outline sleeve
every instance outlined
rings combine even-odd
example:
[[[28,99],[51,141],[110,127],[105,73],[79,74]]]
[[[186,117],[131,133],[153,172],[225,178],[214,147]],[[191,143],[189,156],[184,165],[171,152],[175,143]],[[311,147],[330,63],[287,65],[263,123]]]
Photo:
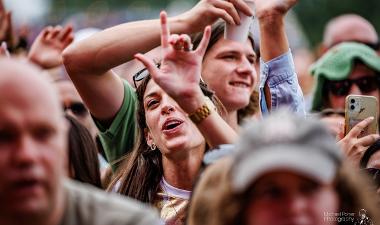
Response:
[[[93,118],[96,125],[99,130],[99,137],[105,152],[106,159],[110,164],[114,172],[117,168],[119,159],[126,154],[131,151],[134,145],[136,132],[136,118],[137,98],[135,93],[132,87],[124,80],[124,99],[121,107],[116,116],[109,127],[105,127],[95,118]]]
[[[267,62],[260,59],[260,87],[259,85],[260,93],[260,107],[263,114],[264,115],[268,114],[269,112],[265,98],[264,93],[264,87],[266,84],[269,86],[271,95],[271,109],[272,111],[276,110],[281,107],[287,107],[292,111],[300,115],[305,116],[305,108],[303,94],[298,82],[297,76],[295,72],[295,68],[290,49],[289,51]]]

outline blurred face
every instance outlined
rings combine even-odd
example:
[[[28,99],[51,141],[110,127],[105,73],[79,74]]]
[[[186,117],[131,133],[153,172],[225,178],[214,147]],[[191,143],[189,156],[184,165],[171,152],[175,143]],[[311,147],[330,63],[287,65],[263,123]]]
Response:
[[[254,67],[256,59],[256,55],[253,49],[251,42],[248,40],[243,44],[222,38],[220,38],[212,48],[206,53],[202,66],[202,77],[211,89],[215,91],[217,96],[221,101],[228,111],[234,111],[243,108],[249,104],[250,96],[258,80],[255,68]]]
[[[379,94],[378,81],[377,83],[375,72],[362,64],[356,64],[350,75],[348,79],[350,81],[340,81],[332,82],[330,81],[328,86],[329,91],[328,96],[330,107],[334,109],[344,109],[345,105],[345,100],[346,96],[351,94],[360,95],[366,95],[373,96],[379,99]]]
[[[57,208],[58,195],[62,194],[61,186],[62,184],[61,180],[65,175],[65,162],[67,129],[58,103],[54,101],[49,93],[38,89],[35,83],[32,85],[23,85],[23,87],[3,86],[0,98],[0,198],[1,205],[0,208],[1,213],[10,217],[23,219],[32,218],[45,218],[45,222],[53,210]],[[21,87],[23,91],[19,93]]]
[[[253,193],[245,215],[245,225],[309,225],[332,224],[337,224],[334,222],[324,221],[324,212],[329,212],[334,213],[339,211],[338,196],[332,184],[321,184],[309,179],[290,172],[271,172],[261,177],[253,186]]]
[[[367,168],[373,168],[380,169],[380,151],[378,151],[372,155],[369,160],[367,164]],[[377,190],[378,198],[378,202],[380,202],[380,188],[379,186]],[[377,176],[380,176],[380,174],[377,174]],[[376,179],[379,180],[379,178]]]
[[[79,94],[75,88],[71,81],[60,81],[55,83],[59,93],[61,100],[62,105],[66,112],[67,113],[72,116],[76,119],[89,130],[93,138],[97,135],[97,130],[88,110],[84,104]]]
[[[147,136],[148,145],[154,144],[161,150],[162,154],[168,157],[182,155],[185,150],[194,148],[205,147],[205,142],[203,137],[197,128],[188,117],[186,113],[181,109],[175,101],[171,98],[152,80],[150,80],[146,88],[144,95],[144,105],[146,121],[148,129]]]

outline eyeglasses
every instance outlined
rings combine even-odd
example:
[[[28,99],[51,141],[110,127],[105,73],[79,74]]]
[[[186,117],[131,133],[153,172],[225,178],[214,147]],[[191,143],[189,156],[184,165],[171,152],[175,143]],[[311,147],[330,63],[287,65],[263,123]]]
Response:
[[[328,80],[327,83],[327,87],[330,92],[334,95],[339,96],[346,96],[349,94],[352,84],[354,83],[359,87],[360,91],[364,93],[368,93],[373,91],[379,88],[379,76],[375,75],[376,76],[366,76],[356,79],[350,79],[335,81]]]
[[[367,169],[363,169],[372,179],[374,183],[375,183],[377,188],[379,188],[380,186],[380,169],[374,168],[365,168]]]
[[[74,115],[82,117],[83,116],[87,115],[88,111],[86,107],[83,103],[78,102],[74,102],[68,105],[63,105],[63,109],[64,111],[71,110],[71,111]]]
[[[138,87],[137,83],[143,80],[150,75],[149,70],[148,72],[147,68],[143,68],[143,69],[139,71],[135,74],[133,75],[133,79],[134,87],[136,88]],[[156,63],[156,67],[159,68],[160,68],[160,63]]]

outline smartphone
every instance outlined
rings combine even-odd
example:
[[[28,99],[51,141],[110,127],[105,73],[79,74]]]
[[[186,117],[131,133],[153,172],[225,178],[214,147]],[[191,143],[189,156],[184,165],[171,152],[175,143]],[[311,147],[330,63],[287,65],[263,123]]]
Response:
[[[375,118],[363,131],[360,136],[365,136],[369,134],[374,134],[378,133],[378,115],[379,111],[378,102],[377,98],[372,96],[356,95],[347,95],[345,103],[345,134],[347,134],[356,124],[365,119],[371,116]]]

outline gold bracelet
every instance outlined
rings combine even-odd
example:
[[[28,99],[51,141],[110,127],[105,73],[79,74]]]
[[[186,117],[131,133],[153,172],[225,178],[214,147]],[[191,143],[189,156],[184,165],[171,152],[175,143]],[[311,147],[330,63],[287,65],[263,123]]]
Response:
[[[195,124],[199,124],[201,122],[211,114],[211,111],[207,104],[207,100],[206,103],[205,103],[193,113],[189,115],[189,117]]]

